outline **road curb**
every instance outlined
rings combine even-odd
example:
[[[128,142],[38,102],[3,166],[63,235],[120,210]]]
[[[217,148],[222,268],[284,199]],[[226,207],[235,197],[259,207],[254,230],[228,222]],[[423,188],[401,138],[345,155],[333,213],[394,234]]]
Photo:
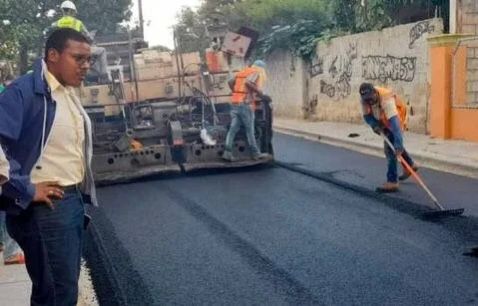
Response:
[[[313,133],[294,128],[277,125],[274,125],[274,131],[285,134],[299,137],[314,141],[321,142],[335,146],[345,148],[367,154],[377,156],[383,156],[383,147],[379,145],[367,144],[346,139],[321,134]],[[474,178],[478,178],[478,166],[460,163],[456,161],[450,161],[411,150],[409,152],[416,161],[419,164],[429,168],[450,173]]]

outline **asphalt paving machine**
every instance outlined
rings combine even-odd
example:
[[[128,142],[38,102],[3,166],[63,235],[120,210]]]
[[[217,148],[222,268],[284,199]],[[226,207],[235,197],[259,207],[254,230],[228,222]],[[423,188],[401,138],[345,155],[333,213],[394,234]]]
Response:
[[[92,119],[94,139],[93,169],[97,181],[104,184],[164,173],[185,172],[201,169],[234,168],[269,163],[273,159],[272,136],[272,118],[271,101],[267,97],[258,102],[255,113],[255,130],[257,142],[262,152],[269,153],[269,158],[258,160],[252,160],[243,129],[236,138],[233,153],[237,160],[233,162],[224,161],[221,157],[224,150],[225,139],[230,123],[230,90],[227,84],[229,77],[244,66],[243,59],[216,48],[208,49],[201,58],[199,52],[192,53],[164,52],[154,49],[142,49],[134,50],[133,46],[139,45],[129,37],[127,41],[115,40],[97,43],[107,49],[109,62],[113,63],[108,66],[109,82],[102,84],[94,81],[87,83],[81,88],[80,95],[83,105]],[[126,46],[127,51],[120,55],[121,45]]]

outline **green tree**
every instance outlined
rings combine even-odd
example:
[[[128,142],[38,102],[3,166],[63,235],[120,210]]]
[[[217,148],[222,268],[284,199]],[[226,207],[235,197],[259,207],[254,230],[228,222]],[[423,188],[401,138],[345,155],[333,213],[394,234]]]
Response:
[[[237,30],[240,25],[244,25],[243,15],[238,15],[240,14],[235,5],[241,1],[234,0],[203,0],[202,4],[196,12],[189,7],[184,7],[178,15],[175,30],[175,34],[177,38],[179,47],[182,52],[202,51],[210,45],[210,41],[206,29],[208,25],[225,23],[228,29],[233,30]]]
[[[203,33],[205,24],[210,24],[212,19],[216,17],[226,22],[229,30],[235,30],[242,26],[252,27],[260,32],[261,37],[258,49],[259,53],[267,53],[279,48],[286,49],[306,58],[313,54],[317,41],[321,39],[327,39],[339,35],[380,29],[398,24],[416,21],[434,16],[436,6],[441,9],[441,16],[445,17],[445,26],[450,0],[306,0],[203,0],[197,12],[186,8],[178,17],[178,33],[180,40],[187,50],[201,50],[205,44]]]
[[[206,34],[205,25],[205,19],[200,15],[188,7],[184,7],[181,11],[178,16],[178,23],[174,27],[174,36],[177,42],[178,47],[180,51],[184,53],[188,52],[201,51],[209,46],[209,42]]]
[[[0,45],[0,56],[10,59],[14,58],[18,58],[20,71],[25,72],[29,64],[28,60],[30,55],[36,56],[40,55],[44,40],[44,30],[53,23],[56,19],[60,18],[61,14],[59,7],[61,0],[0,0]],[[75,3],[79,12],[78,16],[85,24],[89,30],[96,30],[100,33],[107,33],[114,32],[117,24],[130,18],[131,12],[131,0],[76,0]],[[1,21],[4,20],[8,20],[8,25]]]
[[[445,20],[445,26],[448,22],[449,4],[449,0],[338,0],[334,1],[330,1],[330,11],[336,27],[353,33],[374,30],[379,30],[383,28],[405,23],[417,21],[421,19],[434,17],[436,9]]]

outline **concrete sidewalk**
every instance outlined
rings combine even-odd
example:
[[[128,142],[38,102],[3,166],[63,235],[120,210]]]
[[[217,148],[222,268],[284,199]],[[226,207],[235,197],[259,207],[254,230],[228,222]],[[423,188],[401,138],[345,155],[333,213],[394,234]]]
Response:
[[[327,122],[316,122],[294,119],[274,118],[274,130],[282,133],[289,134],[346,148],[368,154],[379,156],[383,156],[383,140],[370,129],[365,123],[360,125],[347,123]],[[425,135],[406,132],[404,138],[405,147],[418,163],[427,167],[442,171],[474,178],[478,178],[478,143],[467,142],[463,141],[435,139]]]
[[[11,265],[7,266],[3,265],[3,260],[0,260],[0,305],[17,306],[25,306],[30,305],[31,284],[25,265]],[[79,295],[78,306],[94,306],[98,305],[95,293],[90,279],[88,270],[83,262],[79,284]],[[0,259],[4,259],[1,255]]]
[[[7,266],[3,265],[3,260],[0,260],[0,304],[4,305],[15,306],[23,306],[30,305],[31,281],[30,283],[29,277],[26,270],[25,265],[13,265]]]

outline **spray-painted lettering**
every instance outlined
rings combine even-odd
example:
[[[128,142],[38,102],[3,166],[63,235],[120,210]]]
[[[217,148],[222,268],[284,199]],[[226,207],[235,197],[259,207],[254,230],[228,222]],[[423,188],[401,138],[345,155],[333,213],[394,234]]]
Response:
[[[367,56],[362,58],[362,77],[367,80],[378,80],[383,83],[387,82],[389,80],[410,82],[414,80],[416,69],[416,65],[417,57],[396,57],[388,55],[386,56]]]
[[[423,21],[418,23],[413,27],[411,29],[409,33],[410,40],[409,47],[411,50],[414,46],[414,43],[424,35],[422,34],[431,33],[435,30],[435,26],[431,24],[431,20],[426,20],[428,21]]]

